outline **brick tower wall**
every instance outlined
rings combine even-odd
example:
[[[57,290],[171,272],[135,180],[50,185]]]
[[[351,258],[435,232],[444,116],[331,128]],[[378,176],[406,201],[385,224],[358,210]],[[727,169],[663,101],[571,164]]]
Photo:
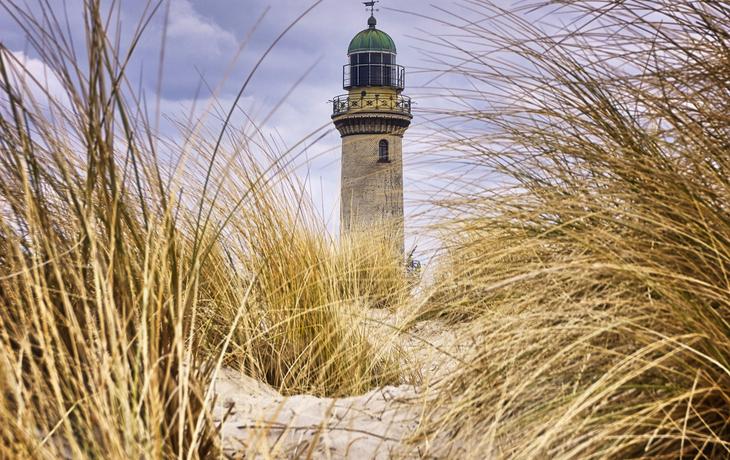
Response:
[[[387,237],[398,245],[401,252],[403,251],[403,220],[404,216],[403,199],[402,134],[356,134],[344,136],[342,149],[341,230],[342,235],[363,231],[382,229]],[[379,142],[384,139],[388,142],[389,162],[379,162]]]

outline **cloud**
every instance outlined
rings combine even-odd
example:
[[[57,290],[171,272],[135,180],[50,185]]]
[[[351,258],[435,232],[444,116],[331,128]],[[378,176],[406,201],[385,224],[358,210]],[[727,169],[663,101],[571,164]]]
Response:
[[[217,118],[225,116],[242,86],[265,51],[290,24],[316,1],[296,2],[289,0],[170,0],[170,12],[166,38],[161,100],[161,113],[186,119],[203,74],[205,79],[195,108],[198,115],[223,77],[237,51],[267,7],[271,8],[249,41],[218,96]],[[234,112],[232,127],[236,129],[246,125],[246,114],[254,117],[260,107],[257,123],[275,107],[311,66],[319,60],[315,68],[303,79],[261,129],[265,136],[289,147],[330,120],[331,108],[326,102],[342,92],[342,68],[347,60],[347,48],[352,37],[367,26],[368,13],[358,0],[324,0],[283,37],[257,70]],[[441,162],[426,160],[430,146],[417,141],[427,129],[418,127],[428,107],[448,107],[450,103],[443,95],[447,90],[426,91],[420,88],[436,76],[433,72],[415,72],[420,67],[436,67],[430,62],[440,50],[432,44],[442,36],[458,41],[458,31],[426,17],[431,16],[443,21],[460,22],[454,15],[471,18],[468,1],[459,7],[450,1],[416,2],[412,0],[389,0],[378,4],[378,28],[389,34],[397,44],[399,64],[406,66],[408,72],[406,94],[414,97],[416,116],[404,142],[407,171],[407,189],[434,189],[439,183],[424,183],[451,169]],[[163,40],[165,1],[150,22],[134,52],[127,74],[131,86],[144,92],[148,113],[153,117],[157,88],[160,50]],[[311,160],[309,172],[316,204],[325,202],[324,213],[329,215],[337,200],[339,169],[339,135],[335,130],[306,151]],[[0,14],[0,41],[28,64],[34,75],[42,76],[54,95],[61,91],[58,81],[44,66],[30,47],[27,54],[20,52],[27,47],[23,31],[6,15]],[[116,40],[118,31],[122,51],[130,46],[148,0],[126,0],[114,3],[121,13],[121,19],[109,34]],[[69,13],[56,12],[64,31],[68,17],[77,55],[83,61],[85,42],[82,0],[66,0]],[[462,76],[445,73],[429,84],[445,88],[466,87]],[[175,137],[176,131],[163,121],[163,133]],[[510,0],[496,0],[499,5],[514,3]],[[210,122],[213,127],[218,126],[214,115]],[[83,70],[85,63],[77,62]]]
[[[204,17],[197,13],[190,2],[186,0],[173,0],[170,7],[169,22],[167,32],[167,37],[169,44],[175,52],[183,52],[186,57],[195,62],[217,62],[222,58],[230,59],[238,47],[238,42],[234,34],[223,29],[213,21]]]
[[[19,92],[18,96],[25,98],[30,97],[44,109],[48,108],[52,102],[67,110],[71,107],[64,84],[50,67],[37,58],[31,58],[21,51],[10,51],[0,50],[0,53],[4,53],[3,60],[10,69],[9,76],[12,86]]]
[[[165,42],[162,88],[162,97],[168,99],[191,99],[203,76],[215,88],[240,46],[235,34],[220,27],[212,18],[207,18],[195,11],[194,4],[187,0],[171,0],[167,28],[165,29],[164,18],[165,4],[150,23],[135,54],[133,65],[128,72],[128,76],[142,75],[142,86],[148,91],[156,91],[158,80],[159,61],[164,30],[167,34]],[[139,10],[124,10],[125,23],[137,25]],[[131,38],[131,28],[127,28],[126,33]]]

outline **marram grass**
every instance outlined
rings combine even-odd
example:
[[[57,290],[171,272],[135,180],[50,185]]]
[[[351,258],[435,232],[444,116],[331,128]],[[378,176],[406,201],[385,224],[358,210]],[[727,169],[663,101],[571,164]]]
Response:
[[[63,87],[63,95],[49,94],[16,56],[0,45],[0,412],[0,458],[133,458],[219,458],[220,450],[219,426],[211,417],[211,380],[222,364],[238,368],[288,394],[353,395],[401,379],[394,357],[380,353],[369,343],[354,313],[387,294],[394,297],[407,286],[398,280],[398,261],[377,246],[342,254],[317,226],[311,204],[280,154],[261,147],[249,134],[208,132],[203,124],[179,124],[185,145],[169,148],[170,142],[158,139],[125,73],[127,63],[143,33],[148,17],[141,18],[137,34],[126,44],[115,45],[114,23],[101,15],[101,1],[85,2],[86,43],[75,49],[56,21],[62,12],[40,5],[51,26],[38,22],[22,5],[7,1],[1,5],[24,28],[34,52]],[[357,254],[381,255],[369,262]],[[156,15],[157,2],[146,13]]]
[[[449,411],[434,406],[432,421],[423,428],[423,438],[436,429],[453,434],[453,445],[464,457],[552,459],[719,459],[730,458],[730,318],[728,271],[730,267],[730,189],[727,151],[730,53],[730,9],[721,1],[636,1],[600,2],[552,2],[507,13],[482,0],[467,3],[483,21],[453,19],[459,36],[445,48],[444,62],[475,83],[471,90],[453,92],[466,109],[452,114],[458,128],[443,134],[440,142],[461,152],[474,167],[509,175],[513,187],[510,193],[455,197],[444,204],[463,215],[445,240],[448,256],[425,310],[470,322],[474,339],[469,364],[434,390],[453,402]],[[523,18],[550,10],[571,25],[544,32]],[[455,52],[462,42],[464,53]]]
[[[287,394],[356,395],[386,384],[422,383],[419,369],[432,363],[414,362],[401,348],[371,342],[366,321],[370,307],[397,313],[405,325],[393,324],[391,345],[415,333],[408,327],[439,318],[455,331],[459,366],[439,380],[424,379],[423,417],[405,450],[417,458],[646,459],[721,459],[730,457],[730,359],[728,138],[730,9],[716,1],[555,2],[506,11],[482,0],[465,2],[471,20],[452,16],[455,33],[430,58],[474,82],[468,90],[448,89],[461,109],[436,114],[438,126],[427,139],[441,151],[455,151],[476,171],[505,174],[512,189],[497,193],[488,181],[473,181],[461,189],[483,192],[450,196],[437,202],[459,218],[437,222],[444,250],[416,291],[400,260],[379,238],[333,241],[325,234],[285,155],[267,148],[250,132],[209,132],[205,122],[179,125],[185,145],[164,151],[127,81],[124,65],[141,34],[122,47],[114,46],[98,1],[86,3],[86,55],[76,62],[60,27],[44,27],[12,1],[0,3],[25,27],[30,45],[64,88],[64,98],[41,95],[21,62],[0,46],[0,458],[219,458],[221,442],[211,415],[210,381],[221,365],[233,367]],[[543,31],[525,19],[545,11],[561,13],[569,26]],[[46,7],[46,17],[54,25],[59,13]],[[435,357],[445,349],[432,343]]]

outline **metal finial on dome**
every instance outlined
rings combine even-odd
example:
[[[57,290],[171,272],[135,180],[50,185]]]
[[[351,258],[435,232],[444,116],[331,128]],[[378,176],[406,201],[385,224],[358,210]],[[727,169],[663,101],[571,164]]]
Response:
[[[375,3],[379,3],[379,0],[375,0],[373,1],[363,2],[366,6],[366,11],[369,9],[371,13],[371,17],[368,20],[368,24],[372,29],[376,25],[376,21],[374,17],[374,11],[378,11],[380,10],[375,8]]]

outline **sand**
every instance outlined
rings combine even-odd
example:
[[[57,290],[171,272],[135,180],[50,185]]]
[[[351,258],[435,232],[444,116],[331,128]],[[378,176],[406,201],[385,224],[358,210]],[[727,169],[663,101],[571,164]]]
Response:
[[[424,418],[423,408],[427,397],[438,397],[423,391],[423,380],[418,387],[407,385],[382,387],[360,396],[337,399],[325,398],[304,395],[284,397],[274,389],[230,369],[223,369],[213,384],[213,390],[217,398],[213,413],[217,423],[228,413],[221,432],[223,448],[228,459],[263,459],[274,458],[297,459],[346,459],[369,460],[402,459],[431,459],[446,456],[454,447],[448,443],[450,433],[440,433],[430,439],[415,441],[412,436]],[[423,379],[436,380],[459,364],[448,358],[448,353],[455,345],[452,339],[455,335],[442,325],[428,324],[400,334],[397,345],[410,355],[409,360],[420,366]],[[397,320],[376,312],[383,327],[379,333],[393,337],[392,323]],[[438,345],[447,355],[424,344],[424,340]]]

